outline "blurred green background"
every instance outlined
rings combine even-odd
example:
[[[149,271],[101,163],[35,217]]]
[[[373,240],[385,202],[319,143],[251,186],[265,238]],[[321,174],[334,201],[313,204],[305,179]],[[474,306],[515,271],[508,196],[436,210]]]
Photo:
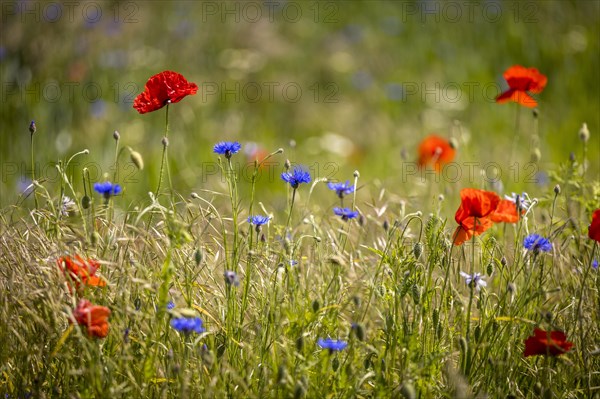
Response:
[[[600,1],[534,1],[424,2],[382,1],[278,1],[266,2],[134,1],[116,2],[73,2],[3,1],[0,55],[2,88],[1,109],[2,206],[15,202],[29,172],[29,122],[34,118],[38,129],[34,139],[39,172],[53,191],[58,180],[52,164],[87,147],[91,154],[77,158],[71,172],[80,191],[82,166],[87,166],[98,181],[114,162],[113,130],[120,131],[122,146],[130,146],[142,154],[147,168],[139,172],[129,163],[128,152],[123,153],[119,183],[124,184],[128,200],[147,198],[146,193],[156,188],[166,110],[140,115],[131,106],[150,76],[164,70],[175,70],[199,85],[199,92],[170,107],[170,166],[175,189],[183,195],[204,189],[225,190],[217,171],[212,146],[219,140],[238,140],[249,150],[249,141],[271,152],[282,146],[286,152],[261,176],[260,188],[265,195],[286,189],[279,178],[285,159],[309,166],[314,175],[346,181],[357,168],[366,191],[376,195],[379,187],[409,198],[428,191],[420,178],[412,175],[418,142],[430,132],[457,139],[460,145],[456,161],[462,167],[460,180],[455,175],[441,176],[444,191],[456,192],[460,186],[481,186],[480,167],[499,166],[504,191],[534,190],[536,180],[542,191],[552,187],[545,174],[572,153],[581,161],[582,145],[577,135],[583,121],[590,127],[588,178],[597,179],[600,168],[599,113],[600,57]],[[519,152],[511,166],[510,155],[517,104],[496,105],[493,98],[506,86],[501,74],[514,63],[537,68],[549,77],[546,89],[538,97],[541,160],[534,169],[529,166],[533,126],[532,110],[522,107]],[[243,164],[250,158],[240,155],[234,159]],[[475,177],[470,176],[469,165],[475,165]]]

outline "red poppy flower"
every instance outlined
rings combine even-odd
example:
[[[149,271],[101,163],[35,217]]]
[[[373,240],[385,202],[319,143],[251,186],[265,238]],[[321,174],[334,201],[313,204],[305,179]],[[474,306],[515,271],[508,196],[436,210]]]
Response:
[[[80,255],[75,255],[75,259],[69,256],[59,258],[57,262],[59,267],[64,273],[68,273],[68,277],[74,282],[76,289],[79,289],[81,284],[89,286],[106,286],[106,282],[95,274],[100,265],[98,261],[92,259],[84,260]]]
[[[591,224],[589,225],[588,232],[588,236],[592,239],[598,242],[600,242],[600,209],[598,209],[593,212]]]
[[[495,211],[491,214],[490,218],[494,223],[498,223],[502,222],[507,223],[517,223],[519,219],[519,216],[516,208],[517,206],[515,202],[509,200],[503,199],[499,203]]]
[[[418,148],[419,155],[418,163],[421,168],[432,163],[436,171],[440,171],[443,165],[453,161],[456,152],[454,146],[447,140],[438,136],[432,135],[425,138],[421,143]]]
[[[134,101],[133,107],[141,114],[154,111],[159,109],[170,103],[176,103],[182,100],[185,96],[196,94],[198,87],[195,83],[188,82],[181,74],[171,71],[165,71],[151,77],[146,83],[144,92],[138,95]]]
[[[537,355],[546,355],[557,356],[567,352],[573,347],[573,343],[568,341],[565,334],[560,331],[545,331],[536,327],[534,330],[534,335],[529,337],[525,341],[525,349],[523,355],[525,357]]]
[[[86,327],[88,335],[100,338],[107,337],[109,328],[108,319],[111,313],[110,309],[106,307],[94,305],[89,301],[85,299],[81,299],[76,308],[73,312],[73,316],[79,325]]]
[[[515,65],[506,70],[503,76],[506,80],[509,86],[508,90],[500,94],[496,99],[496,103],[504,103],[512,101],[531,108],[537,106],[537,101],[528,93],[539,93],[545,88],[547,81],[547,77],[539,72],[536,68],[526,68],[519,65]]]
[[[454,241],[455,245],[460,245],[469,239],[474,235],[478,235],[482,233],[492,226],[491,214],[496,210],[500,202],[500,198],[496,193],[477,189],[468,188],[461,190],[461,204],[455,215],[455,219],[459,226],[454,234]]]

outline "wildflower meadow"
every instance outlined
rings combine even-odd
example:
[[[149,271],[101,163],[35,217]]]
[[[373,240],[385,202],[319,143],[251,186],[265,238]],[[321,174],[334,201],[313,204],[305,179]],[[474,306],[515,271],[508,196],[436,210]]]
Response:
[[[169,2],[82,2],[2,1],[0,50],[1,92],[0,301],[0,395],[8,398],[600,398],[600,2],[546,1],[423,2],[401,1],[177,1]]]

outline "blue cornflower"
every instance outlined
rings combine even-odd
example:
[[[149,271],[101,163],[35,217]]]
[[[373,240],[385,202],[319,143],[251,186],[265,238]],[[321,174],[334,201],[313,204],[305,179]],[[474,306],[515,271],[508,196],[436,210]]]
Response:
[[[225,283],[228,285],[239,286],[240,282],[238,277],[236,273],[233,271],[225,271],[224,273]]]
[[[311,183],[311,178],[310,173],[301,167],[295,167],[292,172],[285,172],[281,174],[281,179],[290,184],[293,189],[297,189],[300,183]]]
[[[333,212],[337,215],[342,217],[342,220],[346,221],[357,217],[359,213],[357,211],[353,211],[349,208],[346,208],[334,207]]]
[[[231,158],[232,155],[240,151],[241,147],[240,143],[236,141],[237,142],[221,142],[217,143],[214,147],[214,151],[215,153],[224,155],[227,159]]]
[[[110,182],[107,181],[105,182],[94,183],[94,190],[100,194],[101,194],[107,199],[109,199],[111,195],[118,195],[122,190],[121,191],[121,186],[118,184],[114,184]]]
[[[344,195],[352,194],[354,191],[354,186],[351,186],[349,181],[347,179],[345,183],[333,183],[331,182],[327,183],[327,188],[328,186],[330,190],[334,190],[338,197],[343,198],[344,198]]]
[[[552,250],[552,246],[551,242],[547,239],[537,234],[532,234],[525,237],[524,242],[524,247],[529,250],[533,251],[535,255],[540,252],[549,252]]]
[[[328,339],[319,339],[317,343],[320,347],[324,349],[328,349],[330,352],[343,350],[348,344],[347,342],[340,340],[334,340],[330,338],[326,338]]]
[[[192,332],[201,333],[206,330],[202,327],[203,323],[199,317],[192,318],[184,317],[180,317],[178,318],[173,318],[170,323],[173,328],[183,333],[188,334]]]
[[[344,182],[346,183],[336,182],[338,183],[331,182],[327,183],[327,185],[329,189],[335,191],[339,198],[341,199],[346,195],[353,193],[355,189],[353,184],[351,186],[349,181]]]
[[[171,309],[175,308],[175,306],[174,302],[170,301],[166,304],[166,309],[169,310],[173,310]]]
[[[591,263],[592,268],[597,269],[598,269],[599,264],[598,260],[593,260],[592,265]]]
[[[247,220],[248,222],[249,223],[258,227],[263,225],[269,222],[271,218],[268,216],[257,215],[253,216],[249,216]]]
[[[483,278],[480,273],[474,273],[473,275],[469,275],[469,274],[461,271],[460,274],[465,280],[466,284],[470,287],[473,285],[476,289],[478,291],[483,287],[487,286],[487,284],[483,279]]]

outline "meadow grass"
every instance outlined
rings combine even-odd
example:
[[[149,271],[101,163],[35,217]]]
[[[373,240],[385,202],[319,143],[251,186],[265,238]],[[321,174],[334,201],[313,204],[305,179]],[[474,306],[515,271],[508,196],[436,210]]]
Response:
[[[440,196],[437,209],[428,214],[393,202],[383,225],[377,210],[389,195],[382,191],[378,198],[366,198],[360,190],[345,198],[361,215],[347,221],[308,201],[319,190],[319,198],[335,197],[320,179],[289,190],[289,213],[270,211],[269,199],[257,192],[240,198],[236,188],[253,183],[242,180],[224,164],[227,191],[185,195],[162,193],[142,208],[124,194],[106,198],[95,193],[81,206],[82,193],[70,193],[71,181],[65,173],[60,187],[39,186],[32,194],[2,212],[2,273],[1,388],[10,397],[522,397],[594,397],[600,388],[598,345],[600,301],[600,277],[591,260],[600,253],[586,232],[591,210],[597,206],[598,182],[586,182],[582,165],[571,164],[557,169],[556,177],[564,182],[549,193],[540,193],[516,225],[499,225],[460,246],[451,245],[455,222],[439,213],[446,199]],[[74,253],[100,260],[99,275],[108,282],[106,287],[85,286],[76,292],[57,264],[58,257]],[[575,348],[559,357],[523,357],[524,340],[536,327],[564,331]],[[88,338],[85,329],[69,321],[79,296],[111,308],[109,335],[103,339]],[[192,314],[203,319],[204,333],[181,333],[170,326],[170,319]],[[534,231],[552,240],[550,253],[529,251],[523,248],[523,238]],[[247,209],[260,210],[274,218],[258,229],[246,222]],[[346,341],[349,346],[339,351],[320,348],[316,341],[329,337]],[[460,272],[481,273],[488,286],[479,290],[461,277]],[[71,194],[78,202],[61,213],[60,195]],[[237,272],[239,286],[225,276],[226,271]],[[37,195],[40,207],[34,206],[32,197]]]

